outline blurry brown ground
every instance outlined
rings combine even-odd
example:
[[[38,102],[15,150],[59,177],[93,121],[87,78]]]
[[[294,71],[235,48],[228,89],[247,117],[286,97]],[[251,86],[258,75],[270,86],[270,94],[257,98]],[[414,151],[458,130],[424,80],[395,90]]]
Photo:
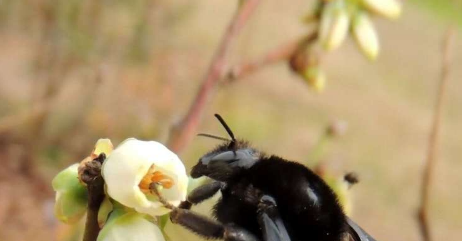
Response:
[[[116,144],[129,136],[166,141],[169,127],[184,114],[196,91],[214,50],[235,7],[234,1],[169,1],[165,0],[107,1],[106,5],[95,1],[52,1],[40,0],[20,1],[10,0],[0,2],[0,240],[72,240],[73,228],[59,223],[52,216],[53,194],[49,182],[58,171],[86,156],[99,137],[109,137]],[[382,47],[377,63],[369,63],[360,55],[350,38],[339,50],[325,57],[323,66],[328,76],[327,90],[322,94],[314,93],[283,64],[272,66],[252,76],[220,88],[204,116],[200,131],[224,135],[223,131],[212,116],[215,112],[222,113],[239,137],[246,137],[257,147],[293,160],[306,161],[312,147],[327,124],[341,118],[349,123],[348,133],[333,143],[324,159],[330,168],[339,173],[355,170],[362,180],[354,189],[354,218],[379,240],[420,240],[414,213],[418,203],[421,174],[440,66],[440,43],[447,25],[428,12],[406,3],[403,17],[396,21],[376,20]],[[431,202],[431,221],[436,240],[459,240],[462,234],[461,182],[462,157],[462,81],[462,44],[458,36],[453,55],[454,61],[442,126],[440,160],[437,164]],[[239,63],[262,53],[307,31],[300,20],[310,7],[310,1],[293,1],[283,4],[276,0],[263,2],[241,35],[231,57],[233,63]],[[207,150],[215,145],[216,141],[196,138],[181,156],[188,168]],[[171,236],[183,240],[199,240],[185,230]],[[198,208],[206,212],[210,207],[206,204]]]

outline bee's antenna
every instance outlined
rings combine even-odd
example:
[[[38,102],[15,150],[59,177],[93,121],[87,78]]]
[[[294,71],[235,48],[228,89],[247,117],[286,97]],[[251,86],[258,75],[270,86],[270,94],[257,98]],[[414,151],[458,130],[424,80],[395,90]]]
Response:
[[[222,117],[218,114],[213,115],[216,117],[223,126],[231,138],[231,142],[234,143],[236,141],[233,133]]]
[[[198,136],[209,137],[209,138],[225,141],[231,141],[227,138],[222,137],[209,134],[204,133],[200,133],[196,135]]]

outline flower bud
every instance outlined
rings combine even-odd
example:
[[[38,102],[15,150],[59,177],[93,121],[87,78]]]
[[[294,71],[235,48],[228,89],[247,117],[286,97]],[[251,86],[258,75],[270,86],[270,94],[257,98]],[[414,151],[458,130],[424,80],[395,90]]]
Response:
[[[379,52],[379,41],[374,27],[367,13],[363,12],[360,12],[355,15],[352,28],[355,39],[360,49],[366,57],[374,61],[377,57]]]
[[[119,215],[116,217],[111,217],[107,224],[102,229],[98,236],[97,241],[136,241],[140,240],[159,241],[165,241],[161,231],[156,225],[148,220],[144,215],[137,213],[132,212]]]
[[[91,154],[91,156],[93,159],[97,157],[102,153],[108,155],[112,152],[113,148],[113,145],[110,139],[99,139],[95,145],[95,146]]]
[[[107,158],[103,164],[102,169],[102,174],[107,186],[108,195],[115,200],[128,207],[133,208],[139,212],[149,214],[153,216],[161,216],[171,211],[166,208],[150,190],[151,184],[156,183],[160,193],[171,205],[178,206],[186,197],[188,178],[184,166],[176,154],[172,152],[160,143],[153,141],[141,141],[133,138],[129,138],[120,144]]]
[[[349,187],[348,183],[343,180],[343,178],[339,178],[331,175],[332,174],[324,174],[323,179],[329,186],[334,192],[337,195],[339,204],[341,205],[345,213],[345,214],[350,215],[352,211],[352,205],[351,194],[349,191]]]
[[[395,19],[399,17],[401,13],[401,8],[402,10],[401,3],[397,0],[362,0],[363,3],[366,8],[373,12],[388,18]]]
[[[53,189],[56,191],[54,211],[55,211],[55,216],[61,221],[65,223],[75,223],[83,216],[86,211],[87,205],[87,192],[86,187],[79,182],[78,175],[78,168],[79,164],[75,164],[65,169],[55,176],[52,182]]]
[[[98,157],[99,155],[103,153],[107,156],[111,153],[113,149],[113,145],[111,141],[108,139],[99,139],[96,143],[92,151],[89,156],[84,159],[79,163],[78,172],[79,179],[83,185],[86,185],[81,179],[87,163]]]
[[[344,0],[335,0],[327,3],[322,13],[319,34],[320,32],[319,39],[321,44],[326,50],[331,51],[337,48],[341,45],[348,33],[350,18],[347,10],[345,4]]]
[[[322,92],[325,88],[326,82],[326,78],[324,72],[317,66],[308,66],[306,70],[304,71],[302,76],[307,83],[316,91],[318,92]]]

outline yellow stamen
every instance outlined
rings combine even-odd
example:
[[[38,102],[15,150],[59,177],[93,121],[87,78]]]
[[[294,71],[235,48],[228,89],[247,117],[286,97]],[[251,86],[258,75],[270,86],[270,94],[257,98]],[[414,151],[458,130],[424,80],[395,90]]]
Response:
[[[149,193],[150,192],[149,188],[151,183],[155,183],[167,189],[171,188],[174,184],[174,182],[172,178],[164,174],[160,171],[156,171],[154,165],[152,165],[149,170],[147,174],[143,177],[139,184],[140,189],[145,193]]]

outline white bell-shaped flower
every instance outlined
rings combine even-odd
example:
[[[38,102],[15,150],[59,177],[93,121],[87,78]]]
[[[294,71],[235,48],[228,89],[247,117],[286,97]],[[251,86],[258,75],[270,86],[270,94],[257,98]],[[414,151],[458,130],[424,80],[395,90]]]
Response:
[[[149,188],[151,183],[156,183],[160,193],[171,205],[178,206],[186,197],[188,182],[188,177],[183,164],[176,154],[172,152],[162,144],[154,141],[141,141],[133,138],[129,138],[120,144],[106,159],[102,167],[102,174],[107,186],[107,191],[110,197],[128,207],[133,208],[137,211],[155,216],[164,215],[170,211],[161,203],[155,195],[151,193]]]

